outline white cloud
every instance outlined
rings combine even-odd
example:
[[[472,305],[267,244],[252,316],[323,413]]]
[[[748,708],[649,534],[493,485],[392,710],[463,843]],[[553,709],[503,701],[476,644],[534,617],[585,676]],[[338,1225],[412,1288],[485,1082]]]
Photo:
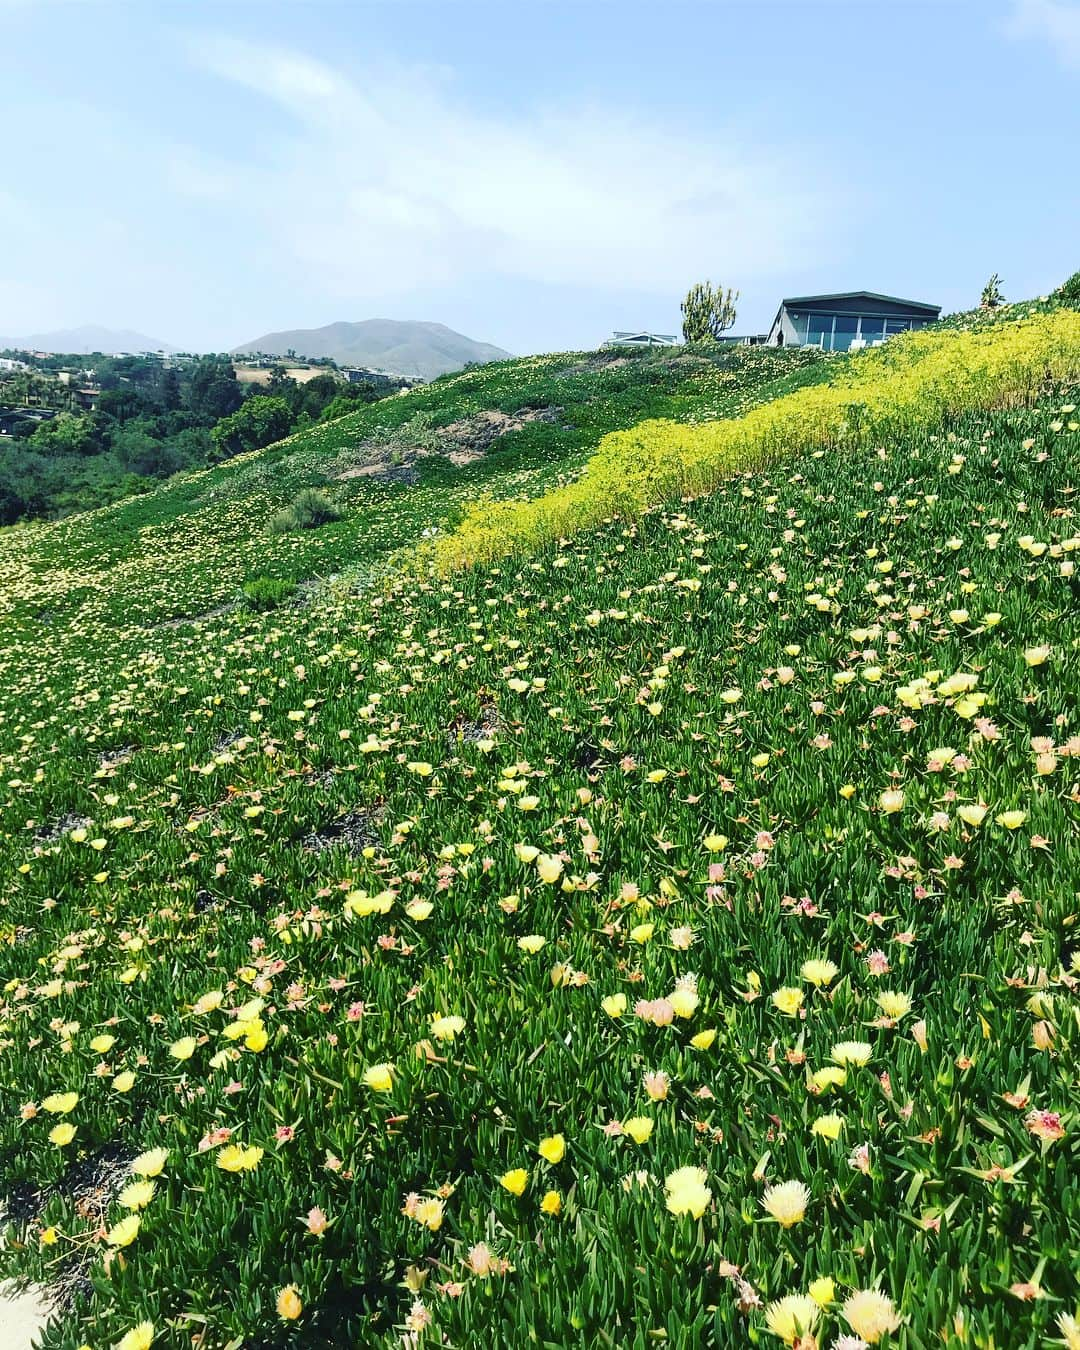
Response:
[[[1080,5],[1059,0],[1016,0],[1014,11],[1006,30],[1013,36],[1042,38],[1050,44],[1062,64],[1080,70]]]
[[[539,108],[527,116],[501,118],[468,108],[445,71],[429,68],[381,68],[346,74],[319,61],[275,47],[215,37],[191,45],[194,58],[205,70],[255,93],[273,105],[238,127],[231,164],[184,150],[173,159],[173,190],[193,198],[227,198],[259,245],[272,248],[316,289],[375,296],[483,277],[668,292],[704,274],[742,285],[821,256],[849,213],[836,184],[815,176],[811,166],[777,154],[718,109],[713,126],[679,126],[647,90],[618,108],[588,104]]]

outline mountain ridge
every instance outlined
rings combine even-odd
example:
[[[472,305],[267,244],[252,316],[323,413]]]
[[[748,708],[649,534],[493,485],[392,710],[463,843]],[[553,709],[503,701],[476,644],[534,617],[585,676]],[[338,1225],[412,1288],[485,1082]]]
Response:
[[[298,356],[331,358],[341,363],[376,367],[396,374],[428,380],[462,368],[469,363],[480,364],[508,358],[510,353],[492,344],[478,342],[440,323],[375,318],[361,321],[337,321],[319,328],[284,330],[268,333],[231,349],[234,355],[262,354],[286,356],[291,349]]]
[[[162,351],[172,353],[181,349],[134,330],[113,330],[101,325],[87,324],[71,328],[54,330],[13,338],[0,337],[0,349],[36,350],[59,354],[91,354],[97,352],[110,355],[122,352]]]

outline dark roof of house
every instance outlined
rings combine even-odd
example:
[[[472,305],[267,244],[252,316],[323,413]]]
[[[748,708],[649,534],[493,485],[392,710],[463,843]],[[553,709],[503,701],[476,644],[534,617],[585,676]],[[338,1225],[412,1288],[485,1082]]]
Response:
[[[783,298],[781,306],[804,306],[819,301],[832,301],[844,299],[870,299],[888,302],[936,315],[940,314],[941,306],[901,298],[863,290],[856,291]]]

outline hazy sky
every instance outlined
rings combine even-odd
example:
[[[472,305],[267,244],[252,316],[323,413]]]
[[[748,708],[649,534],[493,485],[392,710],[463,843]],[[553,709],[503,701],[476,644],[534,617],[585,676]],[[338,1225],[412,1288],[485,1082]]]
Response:
[[[0,0],[0,334],[11,336],[92,322],[136,329],[186,348],[225,349],[269,330],[376,317],[434,319],[518,353],[594,345],[616,327],[677,331],[679,297],[704,276],[742,289],[738,331],[764,329],[783,294],[866,288],[961,308],[973,304],[990,272],[1002,274],[1009,299],[1043,293],[1080,266],[1080,4],[1075,0],[746,0],[436,0]]]

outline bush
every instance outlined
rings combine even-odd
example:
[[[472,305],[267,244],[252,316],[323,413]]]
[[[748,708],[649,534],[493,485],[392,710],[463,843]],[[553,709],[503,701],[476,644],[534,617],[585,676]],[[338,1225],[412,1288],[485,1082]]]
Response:
[[[1077,271],[1063,283],[1059,290],[1060,298],[1065,305],[1074,308],[1080,309],[1080,271]]]
[[[340,518],[341,512],[325,493],[317,489],[305,489],[298,494],[289,505],[276,512],[270,523],[271,529],[278,533],[286,533],[302,529],[315,529]]]
[[[257,612],[273,610],[290,598],[297,591],[296,582],[273,578],[266,576],[258,576],[243,584],[242,590],[248,607]]]

